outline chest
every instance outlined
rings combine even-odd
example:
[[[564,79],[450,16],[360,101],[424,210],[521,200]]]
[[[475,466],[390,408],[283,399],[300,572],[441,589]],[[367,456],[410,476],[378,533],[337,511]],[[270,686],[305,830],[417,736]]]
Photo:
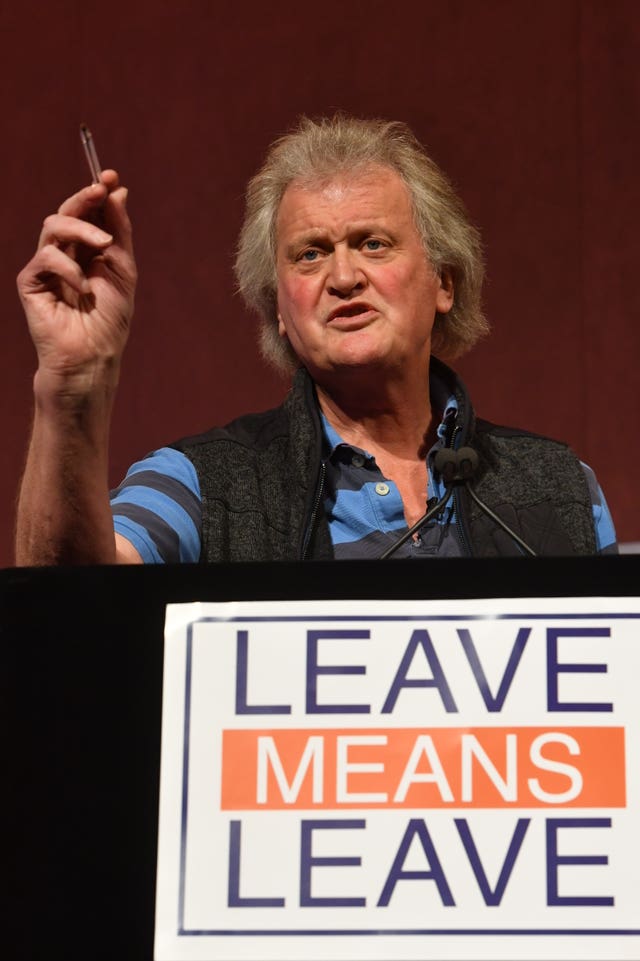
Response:
[[[425,513],[428,494],[428,473],[425,459],[414,462],[386,457],[377,457],[376,461],[380,471],[385,480],[393,481],[402,502],[402,508],[407,526],[411,526]]]

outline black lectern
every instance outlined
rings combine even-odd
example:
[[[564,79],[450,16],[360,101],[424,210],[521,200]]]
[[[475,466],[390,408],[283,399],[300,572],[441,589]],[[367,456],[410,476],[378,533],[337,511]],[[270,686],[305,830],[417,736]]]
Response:
[[[3,957],[14,959],[152,959],[153,947],[164,613],[167,602],[274,599],[382,599],[587,596],[632,596],[640,593],[640,560],[639,556],[568,559],[413,561],[227,565],[204,567],[7,570],[0,573],[0,633],[2,661],[5,794],[10,799],[4,818],[5,831]]]

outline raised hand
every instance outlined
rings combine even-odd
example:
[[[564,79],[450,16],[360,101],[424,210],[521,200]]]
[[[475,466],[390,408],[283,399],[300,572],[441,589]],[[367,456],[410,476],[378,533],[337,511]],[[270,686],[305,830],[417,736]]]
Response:
[[[136,273],[133,251],[131,226],[126,209],[127,190],[120,185],[116,171],[103,171],[101,182],[82,189],[64,202],[57,213],[45,218],[35,255],[18,276],[18,288],[34,343],[38,354],[40,387],[82,392],[94,385],[96,376],[103,367],[117,366],[127,339],[133,308]]]
[[[136,275],[130,223],[126,210],[126,189],[120,185],[116,171],[103,171],[100,181],[67,198],[56,213],[45,219],[36,253],[18,276],[18,288],[38,357],[38,368],[34,381],[34,411],[33,428],[18,504],[16,535],[16,561],[20,564],[139,562],[139,555],[129,543],[117,544],[114,538],[108,494],[108,454],[110,417],[119,374],[121,356],[127,340],[133,309]]]

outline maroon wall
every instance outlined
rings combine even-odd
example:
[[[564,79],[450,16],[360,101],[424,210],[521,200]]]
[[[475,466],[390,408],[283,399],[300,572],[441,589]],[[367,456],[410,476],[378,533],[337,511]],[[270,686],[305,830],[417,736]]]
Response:
[[[128,353],[113,430],[113,482],[131,461],[156,445],[276,401],[285,388],[256,356],[254,323],[234,293],[231,267],[245,184],[262,159],[267,144],[299,115],[346,111],[406,120],[456,182],[485,237],[488,265],[486,304],[495,334],[459,365],[484,416],[566,438],[596,470],[608,494],[621,539],[640,540],[635,473],[640,465],[633,439],[639,411],[636,365],[640,351],[639,230],[640,4],[635,0],[539,0],[534,4],[504,0],[399,3],[267,4],[251,14],[243,4],[217,4],[207,0],[141,0],[103,5],[61,0],[49,4],[21,3],[1,12],[4,228],[1,233],[2,429],[6,451],[0,483],[0,565],[11,564],[13,507],[28,430],[34,357],[14,290],[14,275],[30,255],[42,218],[86,177],[76,128],[83,119],[93,128],[103,165],[117,166],[129,187],[141,276],[135,328]]]

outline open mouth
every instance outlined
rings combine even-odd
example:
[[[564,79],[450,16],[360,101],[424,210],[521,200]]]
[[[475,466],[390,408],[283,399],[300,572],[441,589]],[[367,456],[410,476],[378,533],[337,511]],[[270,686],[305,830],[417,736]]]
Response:
[[[329,322],[340,320],[348,320],[370,314],[373,310],[370,304],[362,303],[354,303],[352,304],[346,304],[334,310],[330,315]]]

